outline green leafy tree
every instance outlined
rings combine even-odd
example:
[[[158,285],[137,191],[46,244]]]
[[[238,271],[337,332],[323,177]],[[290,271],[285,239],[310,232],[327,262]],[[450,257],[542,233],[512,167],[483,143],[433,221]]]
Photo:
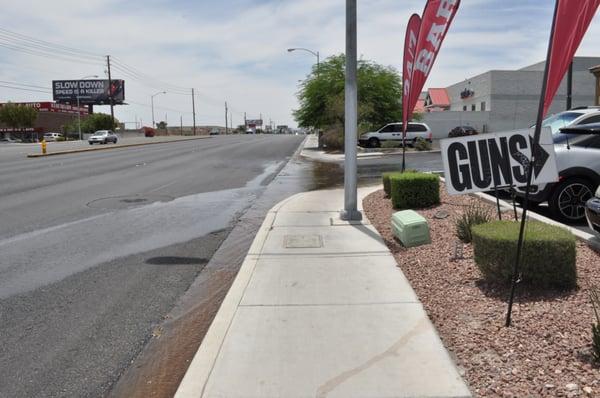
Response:
[[[300,107],[294,111],[294,116],[300,127],[328,130],[343,130],[344,118],[345,55],[342,54],[330,57],[320,65],[319,70],[316,65],[309,76],[301,83],[298,95]],[[393,67],[386,67],[368,60],[359,60],[358,65],[357,77],[358,89],[358,122],[361,130],[377,128],[387,123],[402,120],[402,106],[401,101],[402,85],[399,73]]]
[[[83,134],[91,134],[99,130],[114,130],[119,123],[116,118],[113,125],[111,115],[100,113],[95,113],[81,118],[81,130]],[[66,134],[75,135],[78,133],[78,121],[76,117],[63,126],[63,130]]]
[[[37,112],[34,108],[27,106],[19,105],[9,102],[0,108],[0,121],[14,130],[33,127],[34,124],[37,117]]]
[[[160,129],[167,129],[167,123],[165,121],[161,121],[157,123],[157,128]]]

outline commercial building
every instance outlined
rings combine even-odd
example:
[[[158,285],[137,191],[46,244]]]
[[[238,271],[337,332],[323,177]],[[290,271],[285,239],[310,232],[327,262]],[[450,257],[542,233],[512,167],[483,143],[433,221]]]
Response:
[[[437,89],[430,89],[424,103],[425,108],[424,121],[431,127],[435,138],[444,138],[452,128],[461,125],[472,126],[482,132],[495,132],[526,128],[534,124],[537,113],[545,63],[540,62],[518,70],[492,70],[444,88],[450,105]],[[594,105],[598,103],[600,92],[600,86],[592,72],[597,69],[597,75],[600,75],[600,57],[575,57],[573,64],[572,107]],[[567,96],[567,77],[565,76],[548,113],[553,114],[566,110]]]
[[[29,102],[25,103],[15,103],[16,105],[32,107],[37,111],[37,117],[32,128],[28,128],[15,130],[10,126],[0,123],[0,138],[9,137],[20,139],[30,140],[36,138],[40,139],[43,134],[47,132],[62,132],[64,125],[76,119],[78,114],[84,119],[88,114],[88,108],[82,106],[78,107],[73,105],[60,104],[52,102]],[[0,107],[6,104],[0,103]]]

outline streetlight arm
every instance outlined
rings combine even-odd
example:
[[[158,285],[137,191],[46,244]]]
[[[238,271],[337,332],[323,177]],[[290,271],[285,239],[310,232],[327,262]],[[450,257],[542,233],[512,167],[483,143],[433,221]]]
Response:
[[[288,52],[299,51],[304,51],[310,53],[315,56],[318,57],[319,57],[319,53],[305,48],[290,48],[289,47]]]

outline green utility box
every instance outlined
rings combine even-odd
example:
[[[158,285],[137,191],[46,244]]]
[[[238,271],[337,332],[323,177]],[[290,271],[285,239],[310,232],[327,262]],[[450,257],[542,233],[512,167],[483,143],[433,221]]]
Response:
[[[394,234],[401,242],[406,247],[413,247],[431,243],[429,229],[427,221],[423,216],[412,210],[398,211],[392,215],[392,229]]]

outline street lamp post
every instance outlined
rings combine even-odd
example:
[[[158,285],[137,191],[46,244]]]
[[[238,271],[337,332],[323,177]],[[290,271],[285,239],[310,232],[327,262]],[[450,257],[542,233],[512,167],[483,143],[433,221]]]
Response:
[[[344,178],[345,195],[344,204],[344,208],[340,214],[341,220],[352,221],[358,221],[362,220],[362,214],[357,208],[357,117],[358,113],[357,86],[357,0],[346,0],[346,65],[345,88],[345,150],[344,165],[345,169]]]
[[[289,52],[300,51],[304,51],[309,53],[313,55],[317,58],[317,75],[319,75],[320,71],[320,54],[318,51],[314,51],[304,48],[288,48],[287,51]]]
[[[166,94],[166,91],[160,91],[162,92],[158,92],[152,95],[151,96],[151,100],[152,116],[152,120],[153,128],[156,128],[154,110],[154,97],[160,94]]]
[[[304,48],[288,48],[287,51],[291,53],[291,52],[298,51],[304,51],[309,53],[313,55],[317,58],[317,68],[316,72],[318,78],[320,75],[320,54],[318,51],[314,51]],[[321,149],[323,145],[322,142],[322,133],[319,129],[318,134],[318,148]]]
[[[81,123],[81,117],[79,108],[80,106],[80,102],[79,89],[76,97],[77,101],[78,126],[78,130],[79,138],[80,142],[82,140]],[[88,78],[98,78],[98,76],[96,75],[89,75],[81,78],[78,80],[84,80]]]

